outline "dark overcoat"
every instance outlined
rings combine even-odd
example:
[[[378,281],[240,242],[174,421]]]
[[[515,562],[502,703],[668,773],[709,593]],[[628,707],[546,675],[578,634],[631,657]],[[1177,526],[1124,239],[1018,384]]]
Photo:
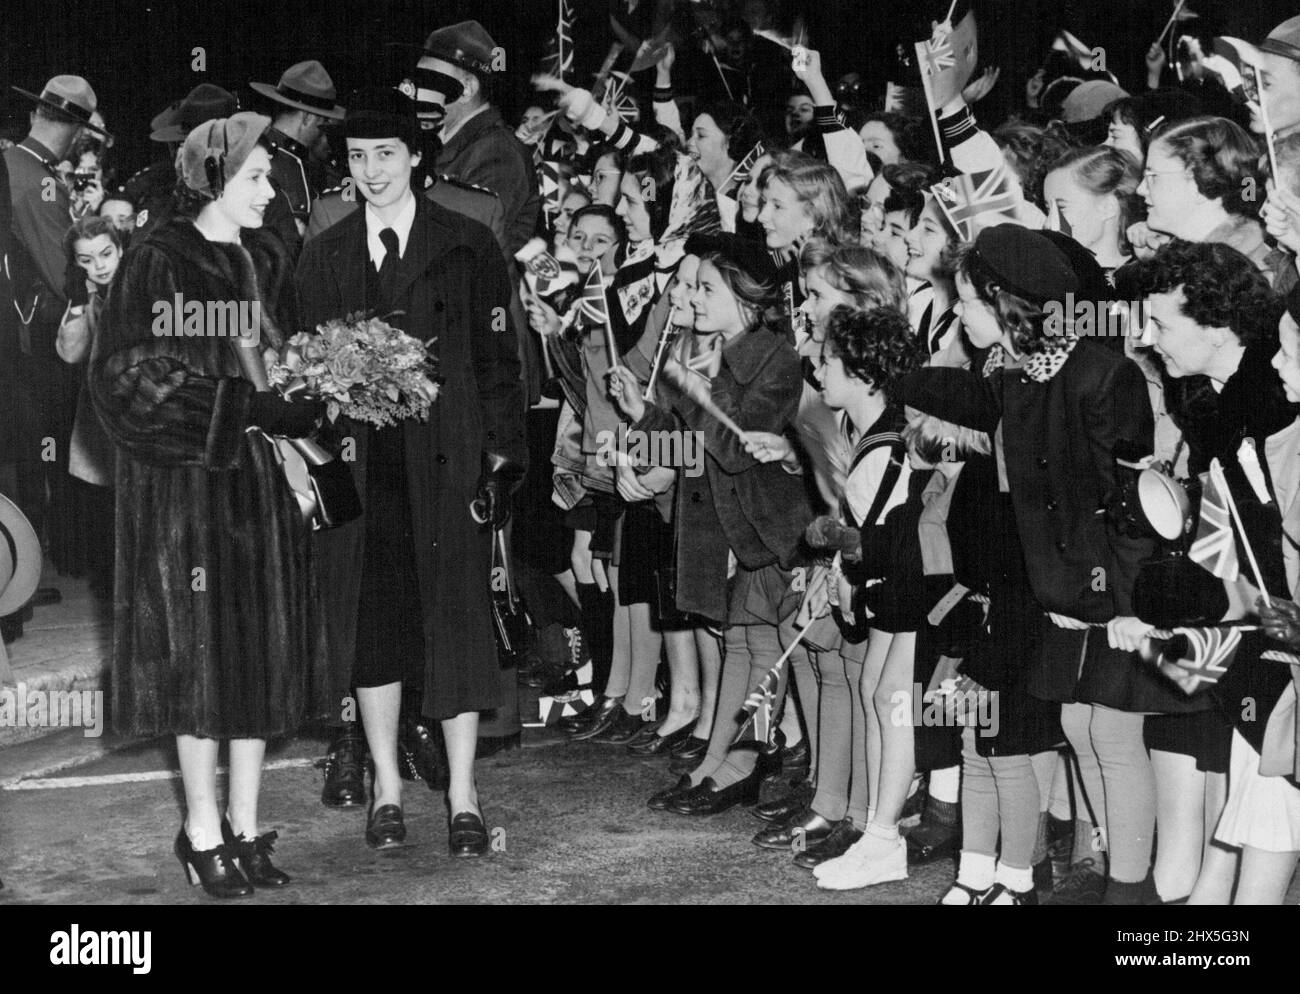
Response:
[[[1017,368],[1007,367],[984,377],[974,370],[928,367],[909,374],[904,387],[905,403],[947,420],[993,434],[1001,423],[1008,483],[1030,583],[1042,609],[1096,625],[1134,613],[1132,598],[1139,567],[1154,549],[1151,540],[1129,537],[1113,527],[1103,508],[1117,485],[1114,449],[1123,440],[1152,451],[1153,417],[1143,375],[1137,364],[1091,339],[1080,339],[1061,368],[1046,382],[1034,381]],[[1126,710],[1153,710],[1162,694],[1135,654],[1108,649],[1105,630],[1074,631],[1047,625],[1041,662],[1030,683],[1031,692],[1043,699],[1101,704]]]
[[[253,387],[243,378],[233,341],[205,322],[202,336],[158,336],[154,303],[222,301],[260,303],[263,343],[275,345],[295,322],[290,267],[284,245],[274,233],[245,229],[241,245],[207,241],[189,221],[177,218],[164,223],[128,252],[101,316],[89,366],[88,387],[94,407],[117,449],[113,683],[115,726],[125,733],[264,738],[293,731],[304,719],[324,714],[324,685],[312,669],[324,664],[324,631],[315,589],[310,534],[264,436],[247,432]]]
[[[746,570],[755,571],[775,564],[787,571],[803,560],[802,535],[813,514],[802,478],[785,472],[778,463],[761,463],[746,451],[740,440],[693,400],[665,384],[664,396],[672,408],[648,404],[644,416],[633,428],[643,432],[699,431],[705,455],[702,474],[690,475],[680,468],[677,489],[677,608],[721,623],[728,618],[727,562],[729,548]],[[725,344],[719,372],[711,384],[711,401],[744,430],[784,434],[792,428],[802,391],[799,357],[783,335],[764,323]]]
[[[424,713],[434,720],[498,706],[499,665],[489,609],[491,533],[473,521],[468,508],[475,495],[485,453],[495,453],[526,466],[525,412],[515,334],[509,320],[511,290],[502,254],[491,232],[482,225],[417,196],[417,212],[399,268],[394,299],[408,301],[409,309],[392,322],[420,340],[433,341],[444,383],[427,421],[406,420],[403,432],[425,647]],[[357,210],[307,243],[296,273],[305,328],[364,310],[368,253],[364,210]],[[335,701],[347,697],[356,645],[356,626],[364,548],[364,519],[317,535],[327,609]],[[354,443],[352,469],[360,492],[364,493],[369,427],[340,418],[334,427],[339,440],[349,436]]]

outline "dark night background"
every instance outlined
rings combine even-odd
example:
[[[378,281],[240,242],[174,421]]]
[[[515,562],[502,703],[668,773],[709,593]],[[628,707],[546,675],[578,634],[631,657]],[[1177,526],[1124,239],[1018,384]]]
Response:
[[[5,0],[2,133],[20,138],[31,104],[8,89],[12,83],[37,92],[51,75],[75,72],[91,81],[117,143],[110,157],[121,179],[161,151],[147,140],[148,122],[154,115],[204,79],[238,92],[245,108],[264,109],[247,87],[250,79],[275,83],[285,67],[309,57],[322,60],[342,95],[365,82],[389,82],[390,42],[417,44],[434,28],[470,18],[479,20],[506,54],[508,79],[497,100],[512,121],[528,99],[528,82],[555,27],[555,0],[368,0],[282,0],[278,2],[170,0],[120,0],[93,2]],[[1002,66],[1002,79],[979,112],[995,123],[1022,97],[1024,81],[1043,61],[1056,30],[1064,26],[1088,45],[1106,48],[1109,69],[1131,88],[1143,85],[1143,54],[1173,9],[1168,0],[976,0],[982,63]],[[942,17],[948,3],[903,0],[773,0],[778,22],[804,10],[811,45],[821,50],[829,79],[852,69],[860,71],[882,92],[885,59],[896,38],[909,36],[919,16]],[[1201,15],[1199,31],[1261,41],[1269,28],[1297,11],[1296,2],[1188,0]],[[587,82],[609,47],[608,0],[575,0],[578,83]],[[692,91],[694,80],[714,72],[704,57],[679,54],[676,76],[679,91]],[[189,69],[195,46],[207,51],[206,75]]]

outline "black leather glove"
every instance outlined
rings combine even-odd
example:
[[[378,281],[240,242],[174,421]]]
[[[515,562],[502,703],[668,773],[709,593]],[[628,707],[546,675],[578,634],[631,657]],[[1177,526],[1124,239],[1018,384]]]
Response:
[[[1258,597],[1256,605],[1264,632],[1269,638],[1281,643],[1293,650],[1300,650],[1300,606],[1288,600],[1278,597],[1273,597],[1266,601],[1264,597]]]
[[[326,404],[317,398],[297,398],[289,402],[276,390],[255,392],[250,402],[249,419],[251,425],[255,425],[268,434],[292,438],[303,438],[313,433],[318,422],[325,414]]]
[[[470,508],[472,516],[481,524],[491,524],[493,528],[500,529],[508,522],[511,514],[510,496],[522,481],[524,471],[522,466],[507,457],[493,453],[483,453],[483,470],[478,482],[476,494]]]
[[[88,304],[89,296],[86,273],[80,265],[73,264],[68,266],[65,281],[65,292],[69,305],[84,307]]]

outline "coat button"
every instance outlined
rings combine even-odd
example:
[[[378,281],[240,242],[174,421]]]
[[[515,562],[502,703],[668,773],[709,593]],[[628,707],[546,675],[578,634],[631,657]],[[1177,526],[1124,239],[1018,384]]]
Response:
[[[698,492],[691,492],[691,503],[702,503],[702,495]]]
[[[447,463],[447,457],[443,454],[439,454],[435,457],[438,464],[442,465]]]
[[[1066,544],[1063,540],[1059,540],[1054,544],[1058,552],[1064,553],[1066,549]]]
[[[1053,499],[1049,499],[1046,503],[1046,507],[1048,511],[1056,511],[1059,505],[1057,501]]]
[[[1047,468],[1048,464],[1048,458],[1040,456],[1037,460],[1037,465],[1041,468]]]

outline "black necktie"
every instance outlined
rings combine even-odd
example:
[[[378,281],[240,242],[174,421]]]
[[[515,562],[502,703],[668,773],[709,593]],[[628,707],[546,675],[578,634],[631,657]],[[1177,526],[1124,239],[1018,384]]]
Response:
[[[380,292],[382,298],[388,307],[394,306],[392,298],[396,290],[397,274],[399,262],[399,240],[396,232],[391,228],[384,228],[379,232],[379,237],[385,248],[385,255],[378,272]]]

